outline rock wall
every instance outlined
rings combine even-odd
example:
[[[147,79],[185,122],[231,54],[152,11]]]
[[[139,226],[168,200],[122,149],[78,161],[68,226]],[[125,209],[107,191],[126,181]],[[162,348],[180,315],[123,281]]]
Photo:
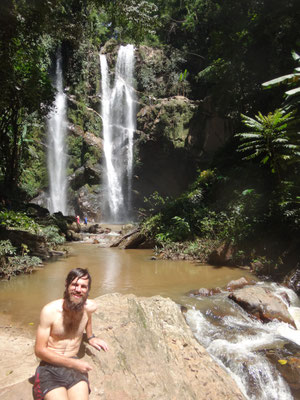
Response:
[[[83,344],[81,354],[94,368],[89,374],[92,390],[90,400],[102,399],[107,400],[146,400],[150,399],[165,400],[210,400],[217,399],[240,400],[244,399],[232,378],[215,362],[195,339],[178,306],[170,300],[158,296],[150,298],[138,298],[132,295],[109,294],[96,299],[98,309],[93,318],[93,332],[109,344],[109,352],[99,352],[85,343]],[[14,336],[15,332],[9,336],[9,328],[1,332],[0,396],[2,400],[31,400],[31,385],[28,379],[34,372],[37,362],[33,354],[33,339]]]

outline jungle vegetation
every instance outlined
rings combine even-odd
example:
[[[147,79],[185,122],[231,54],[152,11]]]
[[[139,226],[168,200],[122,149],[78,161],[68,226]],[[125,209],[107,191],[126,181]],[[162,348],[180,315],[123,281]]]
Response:
[[[175,199],[166,199],[157,194],[146,200],[143,215],[144,231],[166,250],[184,245],[178,252],[198,255],[223,240],[237,245],[236,263],[247,263],[258,258],[269,266],[284,265],[299,243],[300,216],[299,211],[299,98],[300,11],[297,0],[250,0],[246,2],[234,0],[154,0],[47,0],[1,0],[0,11],[0,186],[2,208],[13,207],[14,201],[29,201],[47,182],[44,164],[44,118],[49,111],[55,95],[50,79],[51,63],[58,46],[62,47],[66,63],[65,69],[66,83],[82,94],[89,94],[87,60],[90,54],[112,37],[121,43],[145,44],[164,49],[172,49],[181,55],[182,73],[177,77],[181,85],[188,81],[190,91],[183,93],[196,100],[210,96],[219,114],[232,119],[235,133],[233,138],[208,166],[199,168],[198,178],[186,193]],[[2,244],[1,254],[14,250]]]

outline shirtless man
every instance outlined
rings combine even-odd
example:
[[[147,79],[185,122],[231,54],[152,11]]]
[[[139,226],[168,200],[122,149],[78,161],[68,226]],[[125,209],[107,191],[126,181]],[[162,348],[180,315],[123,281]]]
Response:
[[[92,313],[97,309],[94,300],[87,300],[91,285],[91,278],[87,269],[76,268],[70,271],[66,279],[65,286],[64,298],[50,302],[41,310],[40,323],[37,331],[35,349],[35,355],[42,360],[36,371],[33,395],[35,400],[87,400],[89,396],[88,372],[92,369],[88,362],[76,358],[79,349],[84,331],[86,331],[88,343],[98,350],[108,351],[107,343],[97,338],[92,332]]]

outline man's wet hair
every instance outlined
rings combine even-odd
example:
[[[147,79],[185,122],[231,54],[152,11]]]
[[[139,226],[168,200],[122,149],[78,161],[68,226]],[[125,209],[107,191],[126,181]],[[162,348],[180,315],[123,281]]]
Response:
[[[66,278],[65,284],[66,288],[67,289],[74,279],[78,279],[83,278],[88,279],[88,290],[90,290],[91,286],[91,282],[92,280],[90,275],[88,269],[78,268],[73,268],[68,274]]]

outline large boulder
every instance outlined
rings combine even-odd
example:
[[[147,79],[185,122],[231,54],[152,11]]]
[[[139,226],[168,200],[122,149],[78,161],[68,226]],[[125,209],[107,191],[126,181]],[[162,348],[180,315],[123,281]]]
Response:
[[[292,317],[289,313],[286,305],[283,299],[281,299],[270,290],[267,288],[256,285],[249,287],[245,287],[241,289],[233,291],[228,297],[234,301],[238,304],[250,314],[256,318],[264,322],[268,322],[276,319],[290,324],[296,326]]]
[[[138,298],[132,295],[109,294],[97,298],[98,309],[93,318],[93,332],[109,344],[109,352],[99,352],[85,343],[83,349],[84,358],[94,367],[89,374],[92,391],[89,400],[128,400],[155,399],[159,400],[194,399],[200,400],[217,399],[240,400],[244,398],[233,379],[211,358],[203,347],[197,342],[185,321],[179,308],[173,301],[158,296],[150,298]],[[27,379],[34,373],[37,362],[33,354],[33,339],[22,342],[23,338],[12,338],[1,334],[2,358],[1,367],[2,377],[0,391],[1,400],[31,400],[31,385]],[[10,352],[4,349],[6,345]]]

